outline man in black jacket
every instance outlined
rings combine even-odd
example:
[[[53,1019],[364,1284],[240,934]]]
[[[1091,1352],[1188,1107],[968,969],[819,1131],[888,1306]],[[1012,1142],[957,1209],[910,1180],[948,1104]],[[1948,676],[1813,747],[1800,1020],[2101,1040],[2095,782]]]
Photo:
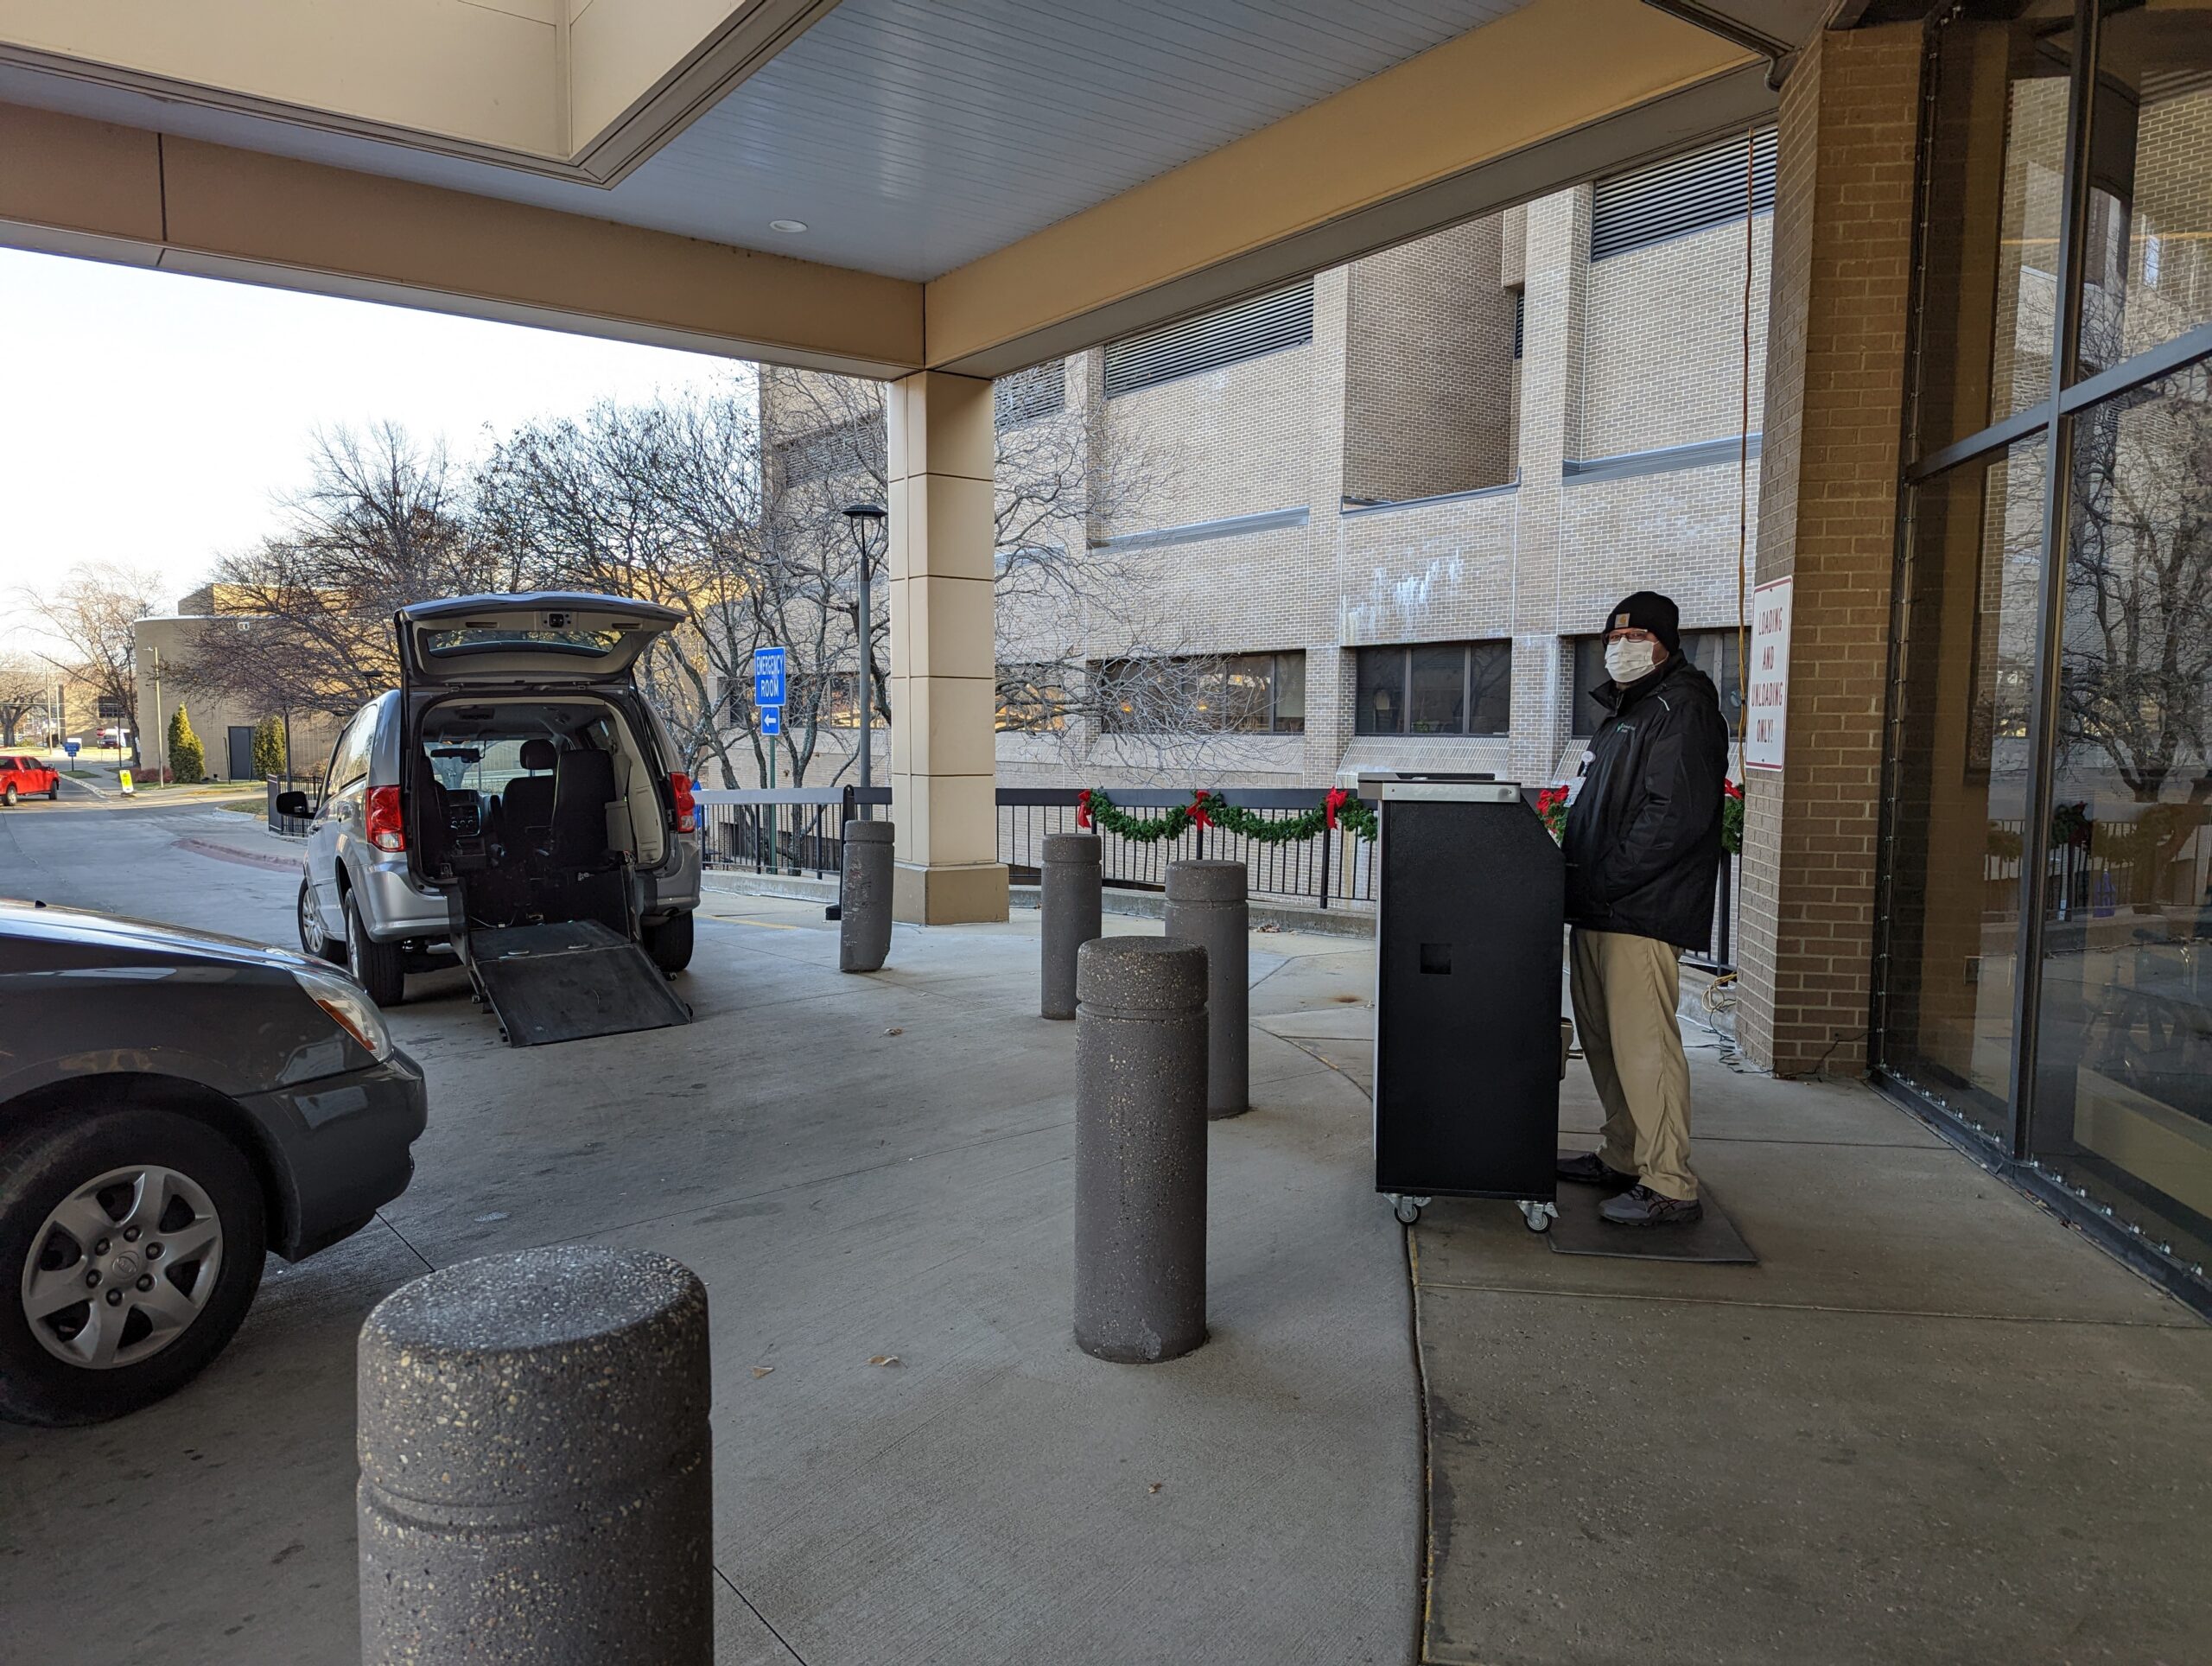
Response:
[[[1701,946],[1710,939],[1729,741],[1713,684],[1680,652],[1678,607],[1667,596],[1638,591],[1609,613],[1605,639],[1608,684],[1592,691],[1609,713],[1590,745],[1569,806],[1564,838],[1573,1003],[1578,1034],[1605,1115],[1601,1151],[1560,1155],[1559,1177],[1615,1190],[1599,1211],[1605,1220],[1621,1225],[1688,1224],[1702,1217],[1696,1178],[1689,1167],[1689,1078],[1676,1018],[1679,947]]]

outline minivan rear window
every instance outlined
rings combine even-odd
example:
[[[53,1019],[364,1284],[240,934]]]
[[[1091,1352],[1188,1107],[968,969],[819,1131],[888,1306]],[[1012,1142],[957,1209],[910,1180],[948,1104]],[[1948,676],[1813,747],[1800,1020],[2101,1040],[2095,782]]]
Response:
[[[620,642],[623,633],[614,630],[563,629],[530,629],[505,625],[472,625],[423,633],[425,652],[434,655],[518,649],[539,649],[594,658],[606,657]]]

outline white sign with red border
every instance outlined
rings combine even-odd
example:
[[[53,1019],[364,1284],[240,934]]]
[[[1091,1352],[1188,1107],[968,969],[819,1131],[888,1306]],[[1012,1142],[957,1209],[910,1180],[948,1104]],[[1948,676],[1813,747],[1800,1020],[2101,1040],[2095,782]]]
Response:
[[[1752,593],[1752,621],[1744,760],[1746,769],[1776,771],[1783,769],[1786,723],[1788,668],[1793,579],[1785,576],[1757,587]]]

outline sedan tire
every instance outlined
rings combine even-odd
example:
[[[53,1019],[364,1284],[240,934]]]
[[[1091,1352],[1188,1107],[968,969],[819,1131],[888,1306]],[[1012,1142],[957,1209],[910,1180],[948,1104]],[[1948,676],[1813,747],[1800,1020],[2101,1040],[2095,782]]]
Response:
[[[4,801],[5,805],[10,808],[16,807],[19,797],[17,789],[11,782],[4,789],[4,792],[0,792],[0,801]]]
[[[0,1148],[0,1419],[48,1427],[95,1423],[128,1414],[168,1396],[194,1377],[227,1345],[254,1299],[264,1265],[266,1226],[263,1193],[245,1154],[208,1124],[172,1110],[124,1106],[106,1110],[93,1098],[33,1121]]]

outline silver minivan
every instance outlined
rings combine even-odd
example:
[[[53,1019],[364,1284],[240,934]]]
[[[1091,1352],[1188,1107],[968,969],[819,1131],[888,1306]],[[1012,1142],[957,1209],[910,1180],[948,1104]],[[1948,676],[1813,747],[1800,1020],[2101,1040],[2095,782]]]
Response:
[[[499,932],[515,957],[557,950],[635,944],[664,977],[689,964],[701,878],[691,785],[666,731],[633,680],[638,658],[682,617],[669,607],[601,595],[556,593],[452,598],[404,607],[396,617],[402,685],[363,705],[340,733],[316,804],[297,793],[279,798],[279,812],[311,818],[297,912],[300,943],[308,952],[342,962],[380,1007],[399,1002],[406,971],[429,970],[454,954],[474,967]]]

